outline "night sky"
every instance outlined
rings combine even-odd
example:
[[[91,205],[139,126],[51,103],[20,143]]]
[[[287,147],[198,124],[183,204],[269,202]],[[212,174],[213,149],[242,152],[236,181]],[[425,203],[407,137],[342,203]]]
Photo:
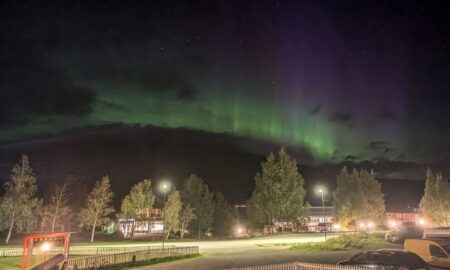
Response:
[[[378,160],[440,162],[450,159],[450,11],[445,2],[418,1],[175,1],[59,1],[55,6],[43,1],[2,1],[0,17],[1,40],[0,59],[0,140],[5,144],[54,136],[75,129],[118,124],[190,129],[214,133],[223,133],[306,149],[314,159],[328,162]]]

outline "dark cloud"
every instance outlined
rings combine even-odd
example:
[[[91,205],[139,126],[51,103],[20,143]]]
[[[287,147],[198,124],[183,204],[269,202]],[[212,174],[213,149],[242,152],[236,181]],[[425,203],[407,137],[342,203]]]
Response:
[[[380,153],[384,153],[385,154],[394,151],[394,149],[389,147],[387,143],[379,140],[380,141],[373,141],[368,144],[367,147],[369,150]]]
[[[317,104],[311,111],[310,109],[309,115],[313,116],[314,115],[318,114],[321,110],[322,104],[318,103],[320,104]]]
[[[367,146],[368,148],[372,150],[376,150],[385,149],[387,147],[387,143],[383,141],[374,141],[370,142]]]
[[[390,110],[382,110],[377,116],[378,118],[382,120],[393,121],[397,120],[398,118],[397,114],[394,111]]]
[[[184,70],[180,70],[174,69],[169,66],[165,65],[150,67],[148,69],[141,71],[141,74],[134,80],[138,83],[142,84],[142,91],[159,93],[166,92],[173,92],[175,97],[180,100],[191,100],[195,98],[197,90],[195,89],[193,76]]]
[[[354,124],[352,122],[354,118],[353,114],[349,113],[351,112],[341,111],[335,111],[337,112],[333,113],[329,119],[330,122],[333,122],[345,125],[350,125]]]
[[[78,84],[71,80],[65,73],[63,69],[57,69],[49,67],[38,49],[26,44],[28,41],[24,40],[19,42],[15,47],[1,53],[0,68],[0,125],[7,125],[12,124],[25,123],[33,119],[33,117],[58,116],[62,116],[81,117],[91,112],[95,98],[95,94],[93,90]]]
[[[357,157],[352,155],[347,155],[344,160],[345,161],[353,161],[357,160]]]
[[[117,111],[124,112],[129,112],[129,109],[128,109],[121,105],[111,102],[103,100],[99,100],[97,101],[98,105],[99,105],[103,107]]]

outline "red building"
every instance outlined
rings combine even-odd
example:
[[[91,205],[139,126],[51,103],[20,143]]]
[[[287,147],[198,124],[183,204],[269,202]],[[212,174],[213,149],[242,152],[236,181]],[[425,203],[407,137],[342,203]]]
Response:
[[[393,221],[400,223],[409,222],[413,222],[418,223],[420,220],[420,215],[416,212],[387,212],[386,215],[388,220]]]

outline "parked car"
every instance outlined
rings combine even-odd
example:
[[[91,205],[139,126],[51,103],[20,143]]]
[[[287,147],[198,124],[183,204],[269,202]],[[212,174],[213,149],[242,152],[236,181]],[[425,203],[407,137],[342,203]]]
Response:
[[[428,269],[450,269],[450,240],[441,240],[419,239],[407,239],[404,244],[405,250],[416,254],[424,260],[429,265]]]
[[[389,232],[386,236],[386,240],[387,240],[394,243],[402,243],[407,239],[418,239],[422,238],[423,233],[423,229],[412,222],[405,222],[400,225],[394,230]]]
[[[426,262],[417,255],[411,252],[405,250],[397,249],[381,249],[379,250],[362,252],[354,256],[350,259],[345,261],[339,262],[338,265],[353,266],[360,266],[370,268],[375,268],[381,270],[425,270],[427,266]]]

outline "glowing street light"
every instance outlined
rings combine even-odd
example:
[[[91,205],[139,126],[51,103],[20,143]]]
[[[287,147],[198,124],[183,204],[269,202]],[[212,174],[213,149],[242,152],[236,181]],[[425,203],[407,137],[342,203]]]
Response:
[[[359,223],[359,225],[360,229],[364,229],[365,228],[365,224],[366,223],[363,222]]]
[[[170,182],[166,180],[165,180],[160,183],[160,189],[163,194],[164,194],[163,209],[163,217],[162,236],[162,247],[164,250],[165,238],[165,209],[166,197],[167,193],[170,189]]]
[[[374,223],[370,221],[369,221],[367,225],[370,230],[374,225]]]
[[[333,224],[333,228],[337,231],[339,231],[341,229],[341,225],[336,223],[337,224]]]
[[[51,244],[47,242],[45,242],[40,246],[42,247],[40,247],[43,252],[45,252],[49,250],[51,246]]]
[[[424,218],[420,218],[418,222],[420,226],[421,225],[422,226],[426,224],[424,223],[426,223]]]
[[[325,214],[324,199],[324,188],[320,187],[319,186],[318,191],[321,195],[322,205],[322,213],[324,225],[324,235],[325,241],[327,238],[327,227],[325,218]]]
[[[390,220],[389,219],[388,224],[390,228],[394,228],[397,224],[395,220]]]
[[[45,262],[46,258],[46,252],[50,250],[51,246],[52,245],[48,242],[44,242],[41,246],[40,248],[43,253],[43,262]]]

